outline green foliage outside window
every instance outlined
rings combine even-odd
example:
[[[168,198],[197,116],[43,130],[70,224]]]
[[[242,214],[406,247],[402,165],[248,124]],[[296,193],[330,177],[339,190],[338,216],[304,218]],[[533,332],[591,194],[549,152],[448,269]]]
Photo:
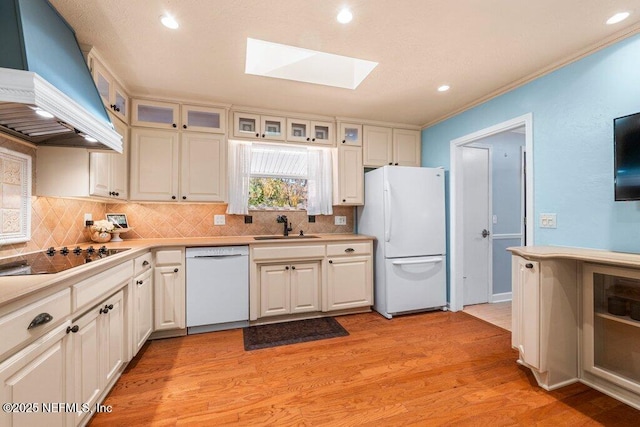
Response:
[[[306,179],[253,177],[252,177],[249,183],[249,209],[306,209],[307,183]]]

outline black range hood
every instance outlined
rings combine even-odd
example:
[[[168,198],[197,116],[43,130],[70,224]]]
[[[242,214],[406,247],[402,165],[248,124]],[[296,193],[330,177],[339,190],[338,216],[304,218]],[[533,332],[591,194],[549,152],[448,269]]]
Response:
[[[47,0],[0,0],[0,91],[0,131],[38,145],[44,145],[106,149],[122,152],[121,136],[115,131],[96,88],[79,46],[73,30]]]

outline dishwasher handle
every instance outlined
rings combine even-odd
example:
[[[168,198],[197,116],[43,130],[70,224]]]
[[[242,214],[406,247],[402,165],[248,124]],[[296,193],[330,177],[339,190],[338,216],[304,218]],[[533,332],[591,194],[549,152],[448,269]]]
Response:
[[[191,257],[194,258],[224,258],[229,257],[248,256],[244,254],[217,254],[215,255],[198,255]]]

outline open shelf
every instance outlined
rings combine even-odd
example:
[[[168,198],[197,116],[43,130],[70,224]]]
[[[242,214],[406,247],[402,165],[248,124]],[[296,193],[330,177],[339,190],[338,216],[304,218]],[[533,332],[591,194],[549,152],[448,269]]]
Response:
[[[634,320],[632,319],[628,316],[618,316],[607,313],[601,312],[596,312],[595,315],[602,318],[622,323],[632,326],[640,328],[640,321]]]

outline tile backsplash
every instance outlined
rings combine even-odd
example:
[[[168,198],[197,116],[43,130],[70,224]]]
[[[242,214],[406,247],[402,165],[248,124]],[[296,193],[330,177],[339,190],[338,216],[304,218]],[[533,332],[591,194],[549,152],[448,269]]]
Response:
[[[286,215],[291,223],[293,230],[290,234],[298,234],[302,229],[305,234],[318,233],[351,233],[354,229],[354,207],[334,207],[334,215],[347,216],[347,225],[334,225],[334,216],[316,216],[316,223],[309,223],[306,211],[249,211],[252,218],[252,224],[245,224],[243,215],[226,215],[227,204],[170,204],[129,203],[125,204],[106,204],[107,213],[125,213],[132,231],[120,235],[124,239],[157,238],[202,237],[243,235],[282,234],[284,225],[276,222],[276,217],[281,214]],[[224,215],[225,219],[225,225],[214,225],[214,215]]]
[[[126,213],[131,231],[120,236],[124,239],[203,237],[235,235],[281,234],[284,225],[276,222],[277,215],[286,214],[293,227],[292,234],[303,230],[305,234],[318,233],[351,233],[354,229],[354,207],[334,207],[334,215],[342,215],[347,217],[347,225],[334,225],[334,216],[316,216],[316,223],[309,223],[307,213],[303,211],[251,211],[252,224],[244,224],[244,215],[225,215],[227,204],[163,204],[141,203],[109,204],[97,201],[44,197],[32,197],[32,239],[25,243],[0,246],[0,258],[45,249],[49,247],[72,246],[90,241],[89,232],[83,225],[84,213],[91,213],[94,220],[104,219],[106,213]],[[214,215],[224,215],[226,224],[214,227]]]

